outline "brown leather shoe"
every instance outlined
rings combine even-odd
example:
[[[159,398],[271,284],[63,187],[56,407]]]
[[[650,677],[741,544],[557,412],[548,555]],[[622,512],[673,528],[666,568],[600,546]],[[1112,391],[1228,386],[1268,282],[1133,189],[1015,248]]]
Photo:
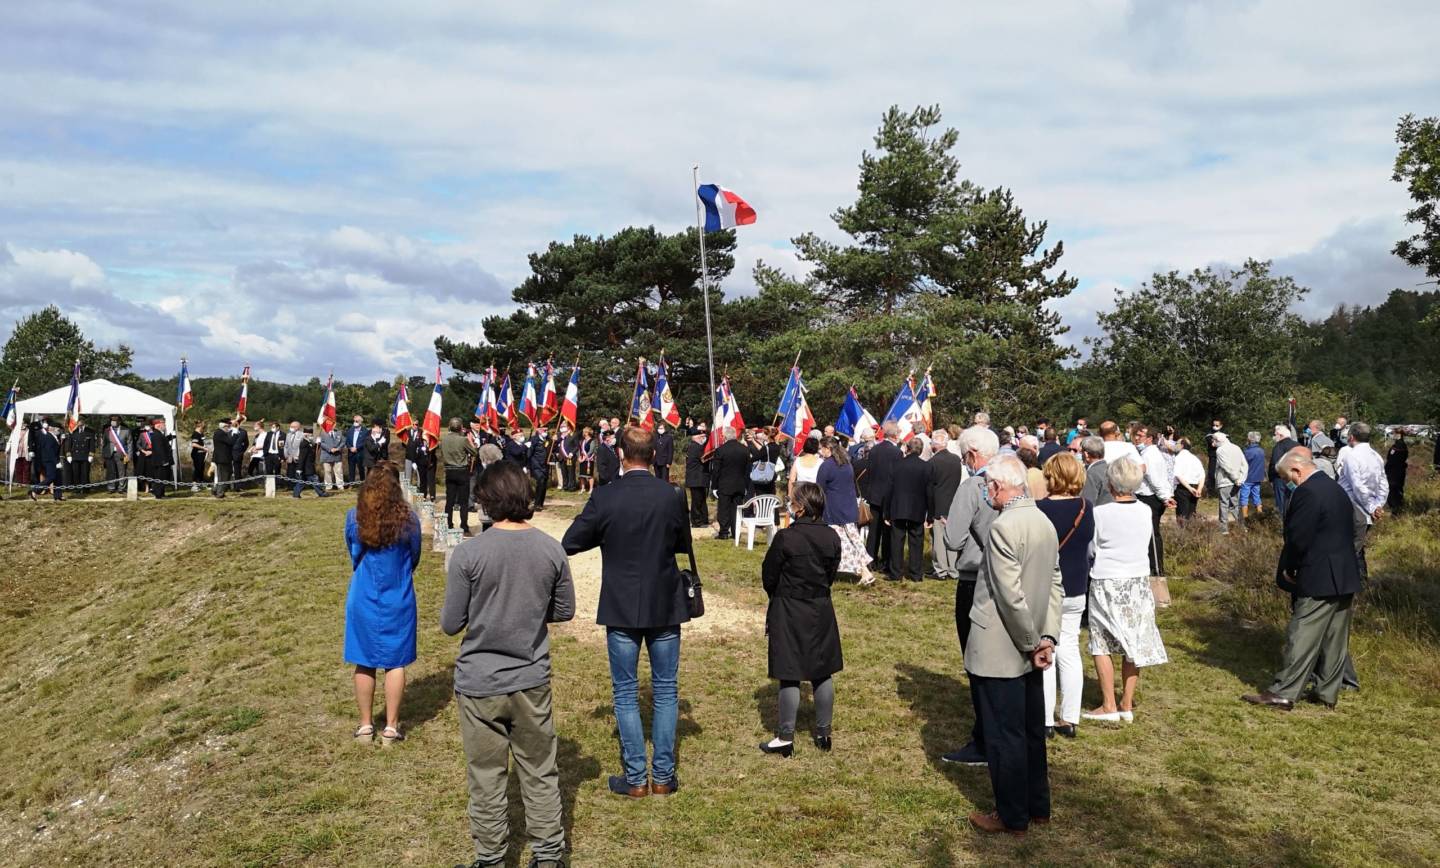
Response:
[[[643,798],[649,795],[651,791],[648,784],[637,786],[630,786],[623,776],[615,775],[608,778],[608,787],[611,793],[630,798]]]
[[[651,785],[651,792],[657,796],[668,796],[678,791],[680,784],[677,778],[673,778],[669,783],[663,784],[655,783]]]
[[[1022,829],[1017,830],[1008,828],[999,817],[998,812],[994,811],[987,813],[977,811],[968,815],[969,822],[977,831],[987,834],[998,834],[1003,833],[1018,838],[1026,836],[1026,830]]]
[[[1267,691],[1257,694],[1248,694],[1241,696],[1242,700],[1248,703],[1275,708],[1279,710],[1288,711],[1293,710],[1294,705],[1293,701],[1273,693]]]

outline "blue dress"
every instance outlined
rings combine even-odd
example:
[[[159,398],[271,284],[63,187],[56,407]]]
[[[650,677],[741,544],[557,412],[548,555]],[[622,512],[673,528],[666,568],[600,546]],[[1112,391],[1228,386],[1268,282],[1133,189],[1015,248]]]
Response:
[[[417,659],[417,606],[412,577],[420,558],[422,536],[418,517],[412,513],[409,526],[396,543],[382,549],[368,549],[361,542],[354,508],[346,516],[345,538],[352,562],[353,572],[346,603],[344,659],[354,665],[385,669],[405,667]]]

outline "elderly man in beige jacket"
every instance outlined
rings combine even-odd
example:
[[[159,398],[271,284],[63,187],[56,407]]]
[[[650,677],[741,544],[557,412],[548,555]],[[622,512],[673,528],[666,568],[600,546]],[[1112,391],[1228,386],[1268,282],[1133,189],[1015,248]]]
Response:
[[[1050,811],[1042,671],[1052,666],[1055,640],[1059,633],[1063,592],[1056,529],[1026,494],[1026,468],[1015,456],[1001,455],[989,462],[985,475],[989,504],[1000,513],[990,528],[970,616],[972,624],[965,661],[986,741],[986,754],[997,810],[971,813],[969,821],[981,832],[1023,836],[1031,823],[1049,823]]]

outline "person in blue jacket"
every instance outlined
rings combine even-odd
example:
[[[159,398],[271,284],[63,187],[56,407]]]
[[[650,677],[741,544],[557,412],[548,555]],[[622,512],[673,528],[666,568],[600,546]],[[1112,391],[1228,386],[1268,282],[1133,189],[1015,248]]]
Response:
[[[1267,457],[1265,449],[1261,444],[1261,434],[1253,431],[1247,434],[1247,444],[1243,451],[1248,467],[1248,471],[1245,481],[1240,487],[1240,508],[1242,517],[1249,517],[1251,505],[1257,517],[1261,512],[1261,486],[1267,477]]]

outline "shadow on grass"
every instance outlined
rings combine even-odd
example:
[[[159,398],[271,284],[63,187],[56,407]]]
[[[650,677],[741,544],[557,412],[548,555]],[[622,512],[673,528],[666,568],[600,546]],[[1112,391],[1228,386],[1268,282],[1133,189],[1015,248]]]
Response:
[[[559,737],[557,747],[557,764],[559,772],[562,807],[562,821],[564,825],[567,849],[573,848],[574,811],[578,792],[584,783],[599,778],[602,770],[600,762],[596,758],[584,754],[579,743],[569,738]],[[527,843],[524,808],[518,776],[512,766],[507,788],[508,818],[510,828],[509,845],[504,865],[519,867],[523,850]]]
[[[1283,630],[1271,624],[1243,625],[1234,618],[1205,613],[1187,615],[1182,619],[1185,626],[1196,639],[1193,643],[1181,640],[1166,640],[1178,650],[1182,650],[1197,663],[1227,671],[1242,682],[1263,689],[1267,687],[1280,663],[1285,640]]]
[[[453,699],[454,693],[453,666],[429,673],[406,687],[404,704],[402,708],[407,730],[417,730],[439,715]]]
[[[921,720],[921,744],[928,762],[961,790],[972,804],[989,804],[993,799],[987,769],[945,763],[941,757],[947,752],[957,749],[968,741],[974,718],[968,686],[953,677],[902,662],[896,665],[897,694]]]

